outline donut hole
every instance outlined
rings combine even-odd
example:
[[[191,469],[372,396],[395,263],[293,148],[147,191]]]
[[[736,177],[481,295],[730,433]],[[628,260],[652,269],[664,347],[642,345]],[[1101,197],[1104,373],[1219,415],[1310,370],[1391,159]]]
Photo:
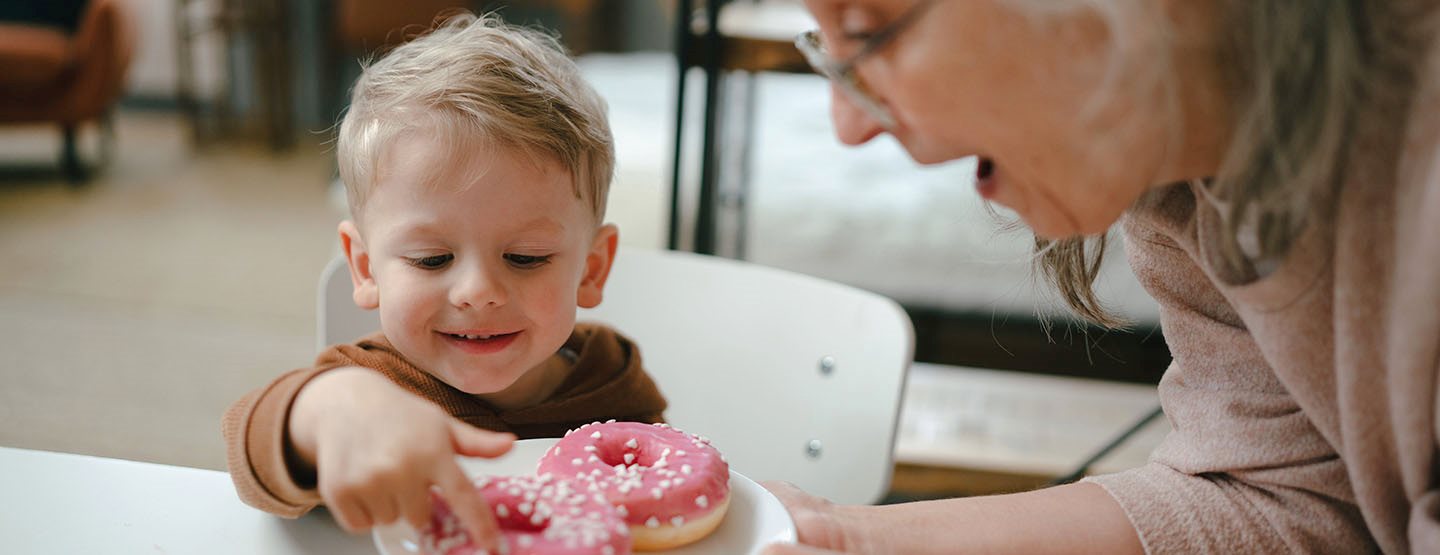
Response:
[[[532,520],[534,514],[528,515],[520,514],[512,507],[510,513],[503,517],[497,516],[497,522],[500,528],[504,530],[522,533],[537,533],[542,532],[550,526],[550,518],[547,516],[537,520]]]
[[[651,467],[659,460],[662,451],[651,443],[637,440],[635,449],[627,446],[628,438],[618,438],[614,440],[604,441],[597,445],[596,456],[605,464],[612,467],[617,465]],[[631,460],[626,460],[626,454],[632,455]]]

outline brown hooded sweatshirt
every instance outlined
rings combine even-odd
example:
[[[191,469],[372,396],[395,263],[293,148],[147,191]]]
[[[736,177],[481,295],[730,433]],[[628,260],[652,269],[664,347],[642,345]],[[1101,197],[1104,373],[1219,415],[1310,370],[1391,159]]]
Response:
[[[476,427],[516,434],[520,439],[562,436],[568,430],[593,421],[613,419],[651,423],[662,421],[666,402],[642,366],[637,346],[608,327],[581,323],[556,356],[573,366],[568,376],[547,400],[531,407],[502,412],[482,400],[454,388],[406,361],[381,334],[374,334],[355,343],[332,346],[319,355],[313,367],[294,370],[247,394],[231,406],[222,420],[227,445],[229,470],[241,500],[252,506],[290,519],[304,514],[322,502],[314,482],[293,475],[287,463],[287,424],[290,407],[303,386],[318,374],[335,368],[357,366],[377,370],[410,392],[436,403],[451,415]]]

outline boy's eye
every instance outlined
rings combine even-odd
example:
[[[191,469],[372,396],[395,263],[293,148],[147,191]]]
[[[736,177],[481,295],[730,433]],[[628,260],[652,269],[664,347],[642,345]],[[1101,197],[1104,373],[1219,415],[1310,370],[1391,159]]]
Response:
[[[551,255],[531,255],[515,254],[505,254],[504,258],[513,266],[524,269],[537,267],[546,263],[550,260]]]
[[[453,254],[444,254],[417,258],[411,258],[406,260],[413,266],[423,269],[438,269],[443,267],[453,260]]]

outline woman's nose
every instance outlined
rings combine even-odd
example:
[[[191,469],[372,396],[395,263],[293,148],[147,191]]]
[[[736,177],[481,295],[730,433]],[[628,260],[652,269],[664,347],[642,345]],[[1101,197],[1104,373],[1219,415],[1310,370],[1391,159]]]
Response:
[[[831,85],[831,115],[837,137],[843,144],[853,146],[862,144],[874,138],[884,131],[884,127],[851,101],[846,94],[835,85]]]
[[[508,300],[508,295],[502,282],[493,274],[491,270],[484,267],[472,267],[460,273],[451,287],[449,295],[451,304],[459,308],[476,308],[488,306],[503,306]]]

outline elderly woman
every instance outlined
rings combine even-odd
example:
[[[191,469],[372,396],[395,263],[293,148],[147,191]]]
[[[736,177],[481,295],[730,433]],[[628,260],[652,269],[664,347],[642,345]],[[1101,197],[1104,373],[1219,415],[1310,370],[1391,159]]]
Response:
[[[871,507],[833,505],[783,484],[771,485],[795,518],[803,546],[773,546],[770,553],[1149,552],[1435,552],[1440,549],[1440,455],[1437,451],[1437,370],[1440,354],[1440,54],[1433,42],[1433,1],[1287,0],[806,0],[820,27],[797,41],[818,70],[833,81],[832,114],[839,139],[854,145],[888,132],[921,164],[977,155],[977,194],[1014,211],[1035,231],[1041,269],[1081,316],[1113,325],[1091,290],[1104,235],[1118,220],[1135,274],[1161,305],[1162,326],[1175,359],[1159,388],[1173,431],[1144,467],[1065,486],[1012,495]]]

